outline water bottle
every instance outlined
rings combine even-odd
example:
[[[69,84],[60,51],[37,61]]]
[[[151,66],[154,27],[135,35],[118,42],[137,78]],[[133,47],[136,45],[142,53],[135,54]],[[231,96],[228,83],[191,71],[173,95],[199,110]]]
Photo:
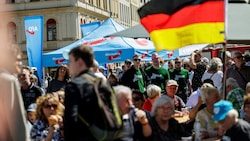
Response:
[[[201,137],[200,126],[200,121],[198,120],[196,120],[194,124],[195,140],[196,141],[201,141]]]
[[[132,112],[134,120],[135,121],[137,121],[138,120],[136,115],[135,112],[135,106],[133,105],[131,106],[130,107],[130,112]]]

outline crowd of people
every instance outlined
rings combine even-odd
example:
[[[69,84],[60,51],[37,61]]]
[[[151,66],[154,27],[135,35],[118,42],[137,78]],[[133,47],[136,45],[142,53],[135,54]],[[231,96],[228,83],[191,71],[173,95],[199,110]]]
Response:
[[[40,87],[35,76],[33,71],[30,67],[22,65],[21,58],[21,52],[17,46],[11,45],[6,52],[12,55],[12,61],[14,65],[6,64],[1,61],[0,86],[4,92],[10,95],[2,95],[1,104],[8,104],[0,106],[2,110],[9,114],[0,117],[1,121],[0,140],[20,140],[15,137],[21,137],[21,140],[69,141],[97,140],[88,127],[79,118],[79,114],[84,115],[87,122],[94,123],[97,115],[96,110],[98,103],[92,84],[87,81],[83,74],[88,74],[100,79],[110,87],[114,92],[121,119],[123,124],[124,135],[115,140],[138,141],[164,141],[181,140],[182,137],[194,137],[201,140],[211,138],[217,139],[246,140],[250,140],[250,66],[242,53],[237,51],[232,54],[226,54],[227,67],[223,66],[221,58],[213,58],[210,60],[203,60],[201,51],[196,50],[190,56],[190,58],[178,58],[165,62],[161,59],[157,53],[152,54],[152,61],[145,64],[137,53],[132,58],[125,60],[122,69],[116,68],[108,68],[108,73],[103,73],[106,69],[97,62],[94,58],[94,54],[90,47],[86,46],[79,46],[73,49],[69,53],[69,64],[59,66],[56,71],[55,76],[48,79],[48,86],[45,88]],[[194,134],[194,126],[199,123],[199,134]],[[183,122],[179,122],[177,118],[188,116],[187,120]],[[163,67],[164,62],[168,64],[168,68]],[[223,77],[227,77],[224,85]],[[10,116],[16,117],[14,121]],[[5,109],[6,106],[11,109]],[[11,123],[8,119],[12,119]]]

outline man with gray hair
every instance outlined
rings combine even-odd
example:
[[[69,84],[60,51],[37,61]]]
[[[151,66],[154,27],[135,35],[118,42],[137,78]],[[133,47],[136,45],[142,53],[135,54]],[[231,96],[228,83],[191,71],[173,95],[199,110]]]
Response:
[[[134,108],[134,106],[132,102],[132,91],[129,87],[121,85],[119,85],[114,87],[114,91],[116,95],[116,99],[117,101],[118,107],[122,116],[123,122],[123,126],[125,134],[121,139],[123,141],[133,141],[139,139],[143,140],[144,137],[147,137],[151,135],[152,131],[150,126],[145,112],[136,108]]]
[[[250,139],[250,124],[245,121],[241,119],[238,119],[238,113],[233,107],[232,103],[229,101],[224,100],[220,100],[220,101],[214,104],[214,108],[213,113],[214,113],[213,120],[218,122],[223,133],[224,130],[225,132],[223,137],[222,140],[235,141],[237,140],[242,141],[249,141]]]
[[[232,102],[234,109],[235,109],[240,113],[241,106],[243,105],[245,92],[242,88],[241,89],[238,83],[235,79],[230,77],[231,78],[227,78],[226,83],[226,92],[227,94],[226,99]]]
[[[245,63],[244,57],[241,52],[238,51],[234,53],[232,59],[233,57],[234,64],[231,65],[227,70],[226,74],[226,78],[232,77],[233,78],[234,78],[242,89],[245,89],[247,82],[249,82],[250,80],[250,66],[246,66]]]

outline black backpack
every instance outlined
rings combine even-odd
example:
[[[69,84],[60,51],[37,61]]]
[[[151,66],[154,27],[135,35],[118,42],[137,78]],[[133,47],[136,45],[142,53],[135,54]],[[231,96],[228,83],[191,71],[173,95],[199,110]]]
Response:
[[[101,119],[93,123],[90,123],[84,119],[84,117],[79,114],[78,113],[78,117],[88,128],[89,126],[89,130],[95,138],[99,141],[112,141],[121,138],[124,134],[123,125],[122,121],[121,116],[119,113],[118,107],[116,102],[116,98],[114,92],[109,85],[100,78],[98,78],[87,73],[85,73],[81,76],[84,77],[91,85],[92,83],[97,99],[98,103],[98,107],[99,107],[97,112],[101,112],[98,114],[103,116],[98,118]]]

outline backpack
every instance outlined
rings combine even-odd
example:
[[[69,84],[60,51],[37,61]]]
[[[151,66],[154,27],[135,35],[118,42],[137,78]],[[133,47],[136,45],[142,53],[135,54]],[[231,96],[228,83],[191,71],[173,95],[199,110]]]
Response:
[[[87,73],[86,73],[81,76],[84,77],[91,85],[92,83],[97,98],[98,104],[98,111],[95,112],[100,112],[99,116],[100,115],[102,115],[102,117],[98,117],[98,119],[104,119],[102,120],[98,120],[93,123],[90,123],[83,118],[84,117],[79,114],[78,113],[78,117],[89,129],[89,130],[95,138],[99,141],[112,141],[120,138],[124,135],[122,119],[121,118],[116,101],[116,98],[113,90],[108,86],[106,82],[102,81],[102,78],[98,78]]]

